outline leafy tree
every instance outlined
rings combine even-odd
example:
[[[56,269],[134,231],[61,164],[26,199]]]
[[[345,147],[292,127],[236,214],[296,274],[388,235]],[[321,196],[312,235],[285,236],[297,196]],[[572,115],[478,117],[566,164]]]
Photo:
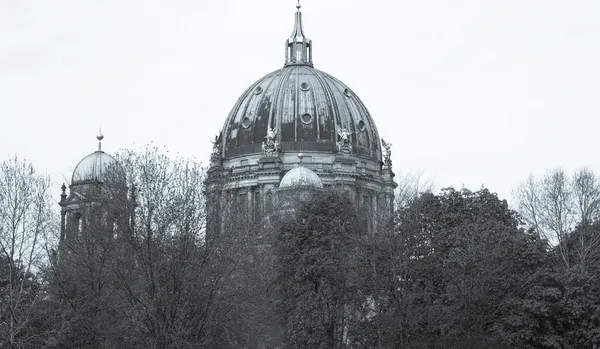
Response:
[[[278,286],[282,293],[282,306],[286,331],[285,342],[289,348],[344,348],[357,340],[361,335],[353,325],[357,317],[357,308],[368,300],[360,291],[357,274],[362,263],[361,245],[366,229],[360,218],[352,201],[341,192],[333,191],[314,192],[312,198],[301,204],[293,218],[282,226],[279,241],[278,255],[281,272],[278,282]]]
[[[517,214],[509,209],[507,203],[485,189],[475,192],[464,189],[459,191],[450,188],[443,190],[440,195],[424,194],[408,207],[397,212],[394,228],[381,242],[392,247],[381,247],[382,255],[380,268],[382,277],[380,298],[383,310],[379,314],[384,324],[382,340],[386,347],[421,348],[504,347],[510,342],[498,327],[502,320],[502,311],[506,302],[521,293],[526,291],[531,279],[543,261],[544,245],[521,229]]]

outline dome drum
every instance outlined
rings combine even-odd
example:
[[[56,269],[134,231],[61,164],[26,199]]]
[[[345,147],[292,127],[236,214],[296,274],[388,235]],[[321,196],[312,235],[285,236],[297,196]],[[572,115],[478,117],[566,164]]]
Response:
[[[313,142],[303,141],[295,142],[280,142],[280,151],[284,153],[287,152],[312,151],[333,153],[337,153],[337,147],[335,143],[329,142]],[[260,143],[250,144],[226,149],[224,156],[226,158],[234,158],[242,156],[246,156],[252,154],[260,154],[262,146]],[[353,148],[354,153],[353,155],[370,159],[377,158],[377,153],[371,148],[361,146]]]

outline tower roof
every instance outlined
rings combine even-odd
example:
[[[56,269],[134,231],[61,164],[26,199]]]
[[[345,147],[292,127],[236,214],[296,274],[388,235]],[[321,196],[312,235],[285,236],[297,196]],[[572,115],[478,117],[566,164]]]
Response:
[[[124,176],[124,171],[118,163],[115,158],[101,150],[101,143],[104,137],[101,133],[96,137],[98,140],[98,150],[86,156],[78,163],[73,172],[72,176],[71,185],[76,185],[94,183],[100,183],[104,181],[111,171],[115,171],[115,174],[119,176]]]

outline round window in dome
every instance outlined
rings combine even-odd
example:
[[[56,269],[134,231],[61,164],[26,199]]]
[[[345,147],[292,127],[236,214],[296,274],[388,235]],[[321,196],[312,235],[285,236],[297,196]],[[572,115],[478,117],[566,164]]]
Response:
[[[261,94],[263,90],[261,90],[263,89],[259,86],[255,88],[254,93],[257,95]]]
[[[306,113],[301,116],[302,123],[309,124],[312,120],[312,115],[308,113]]]
[[[250,126],[251,122],[249,118],[247,117],[245,117],[243,118],[241,123],[242,127],[247,128]]]
[[[360,120],[358,124],[358,127],[360,131],[364,131],[365,129],[365,122],[362,120]]]
[[[308,91],[309,89],[310,88],[308,83],[304,82],[303,81],[300,85],[300,89],[304,91]]]
[[[351,95],[351,93],[350,89],[346,88],[344,90],[344,94],[348,97],[352,96]]]

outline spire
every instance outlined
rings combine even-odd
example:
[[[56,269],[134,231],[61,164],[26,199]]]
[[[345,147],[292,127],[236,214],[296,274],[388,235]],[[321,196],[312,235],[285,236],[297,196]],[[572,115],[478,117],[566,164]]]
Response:
[[[64,182],[63,183],[61,187],[61,191],[62,191],[60,196],[61,196],[60,204],[65,202],[67,197],[66,190],[67,188]]]
[[[98,141],[98,151],[102,151],[101,147],[101,143],[104,137],[101,131],[102,130],[100,130],[98,135],[96,137]]]
[[[295,15],[295,23],[293,31],[290,37],[286,41],[286,61],[285,66],[294,65],[304,65],[313,66],[312,59],[312,41],[305,36],[302,21],[302,14],[300,11],[301,5],[299,0],[297,6],[296,4],[297,11]]]

